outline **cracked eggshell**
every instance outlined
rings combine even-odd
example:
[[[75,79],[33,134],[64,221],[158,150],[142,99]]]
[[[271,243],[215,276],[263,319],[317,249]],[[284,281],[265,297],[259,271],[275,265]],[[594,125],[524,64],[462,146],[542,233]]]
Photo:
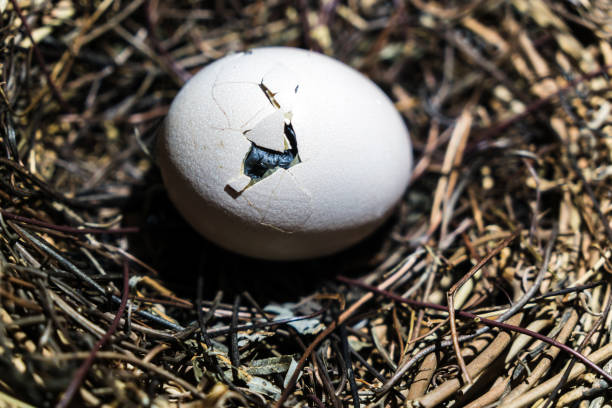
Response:
[[[410,178],[412,162],[412,148],[404,122],[387,96],[369,79],[346,65],[321,54],[293,48],[270,47],[227,56],[209,65],[188,81],[173,102],[160,132],[158,151],[158,160],[169,195],[186,220],[205,237],[227,249],[253,257],[278,260],[304,259],[333,253],[358,242],[382,224],[402,196]],[[281,131],[286,124],[294,130],[299,160],[287,168],[279,167],[262,179],[253,179],[245,174],[245,158],[257,142],[272,150],[288,149],[286,136]]]

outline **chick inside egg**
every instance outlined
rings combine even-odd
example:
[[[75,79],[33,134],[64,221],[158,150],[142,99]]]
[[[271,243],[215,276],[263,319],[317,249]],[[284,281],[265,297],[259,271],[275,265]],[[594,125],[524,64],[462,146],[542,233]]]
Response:
[[[277,98],[281,91],[274,91],[267,86],[265,81],[269,79],[278,86],[290,87],[297,94],[299,87],[291,77],[291,71],[287,69],[281,71],[278,66],[262,77],[258,85],[259,89],[270,105],[275,110],[242,132],[251,145],[245,157],[242,168],[243,174],[233,178],[227,182],[225,191],[235,199],[246,190],[261,180],[271,175],[278,169],[287,169],[301,162],[298,151],[297,137],[291,121],[292,113],[288,106],[290,101],[283,97],[283,107]],[[222,86],[223,82],[216,84]],[[233,80],[228,84],[234,84]],[[247,123],[253,123],[252,119]]]
[[[275,149],[271,149],[258,145],[251,139],[252,145],[244,162],[244,173],[248,176],[255,182],[271,174],[278,168],[282,168],[287,169],[301,162],[298,152],[296,136],[291,123],[285,123],[283,127],[283,132],[286,138],[282,147]]]

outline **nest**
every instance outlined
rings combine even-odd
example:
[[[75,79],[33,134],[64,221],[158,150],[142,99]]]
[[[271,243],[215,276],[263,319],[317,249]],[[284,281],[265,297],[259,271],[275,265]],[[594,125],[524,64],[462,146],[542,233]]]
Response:
[[[612,377],[611,252],[612,102],[612,7],[607,0],[409,1],[253,1],[207,2],[151,0],[85,2],[0,0],[0,185],[0,406],[115,406],[188,407],[279,406],[542,407],[566,406],[599,407],[612,398],[608,388]],[[410,187],[392,221],[357,248],[323,259],[291,263],[256,262],[221,250],[193,233],[169,202],[150,151],[155,131],[181,84],[206,64],[231,52],[266,45],[306,47],[331,55],[363,72],[387,91],[410,126],[416,162]]]

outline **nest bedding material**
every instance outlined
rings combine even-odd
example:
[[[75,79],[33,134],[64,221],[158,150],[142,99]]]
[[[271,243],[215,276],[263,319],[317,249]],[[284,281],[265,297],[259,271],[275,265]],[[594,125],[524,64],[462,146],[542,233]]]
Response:
[[[288,2],[284,1],[207,2],[151,0],[89,2],[0,0],[0,146],[0,405],[5,406],[153,406],[158,407],[299,406],[526,407],[609,407],[612,364],[611,265],[612,85],[612,6],[605,0],[409,1]],[[242,258],[216,248],[190,230],[169,203],[150,153],[154,132],[180,86],[201,67],[227,53],[265,45],[287,45],[313,49],[334,56],[363,72],[387,91],[410,126],[416,161],[412,183],[393,220],[365,243],[329,258],[297,263],[270,263]]]

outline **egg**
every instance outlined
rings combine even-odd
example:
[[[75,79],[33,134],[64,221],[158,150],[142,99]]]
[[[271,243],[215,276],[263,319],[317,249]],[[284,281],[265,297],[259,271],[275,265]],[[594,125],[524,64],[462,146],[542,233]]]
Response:
[[[158,161],[169,196],[185,219],[207,239],[229,250],[252,257],[274,260],[292,260],[312,258],[334,253],[360,241],[382,224],[402,197],[410,179],[412,163],[412,149],[407,128],[390,99],[368,78],[345,64],[319,53],[288,47],[267,47],[229,55],[208,65],[187,82],[173,101],[158,136]]]

